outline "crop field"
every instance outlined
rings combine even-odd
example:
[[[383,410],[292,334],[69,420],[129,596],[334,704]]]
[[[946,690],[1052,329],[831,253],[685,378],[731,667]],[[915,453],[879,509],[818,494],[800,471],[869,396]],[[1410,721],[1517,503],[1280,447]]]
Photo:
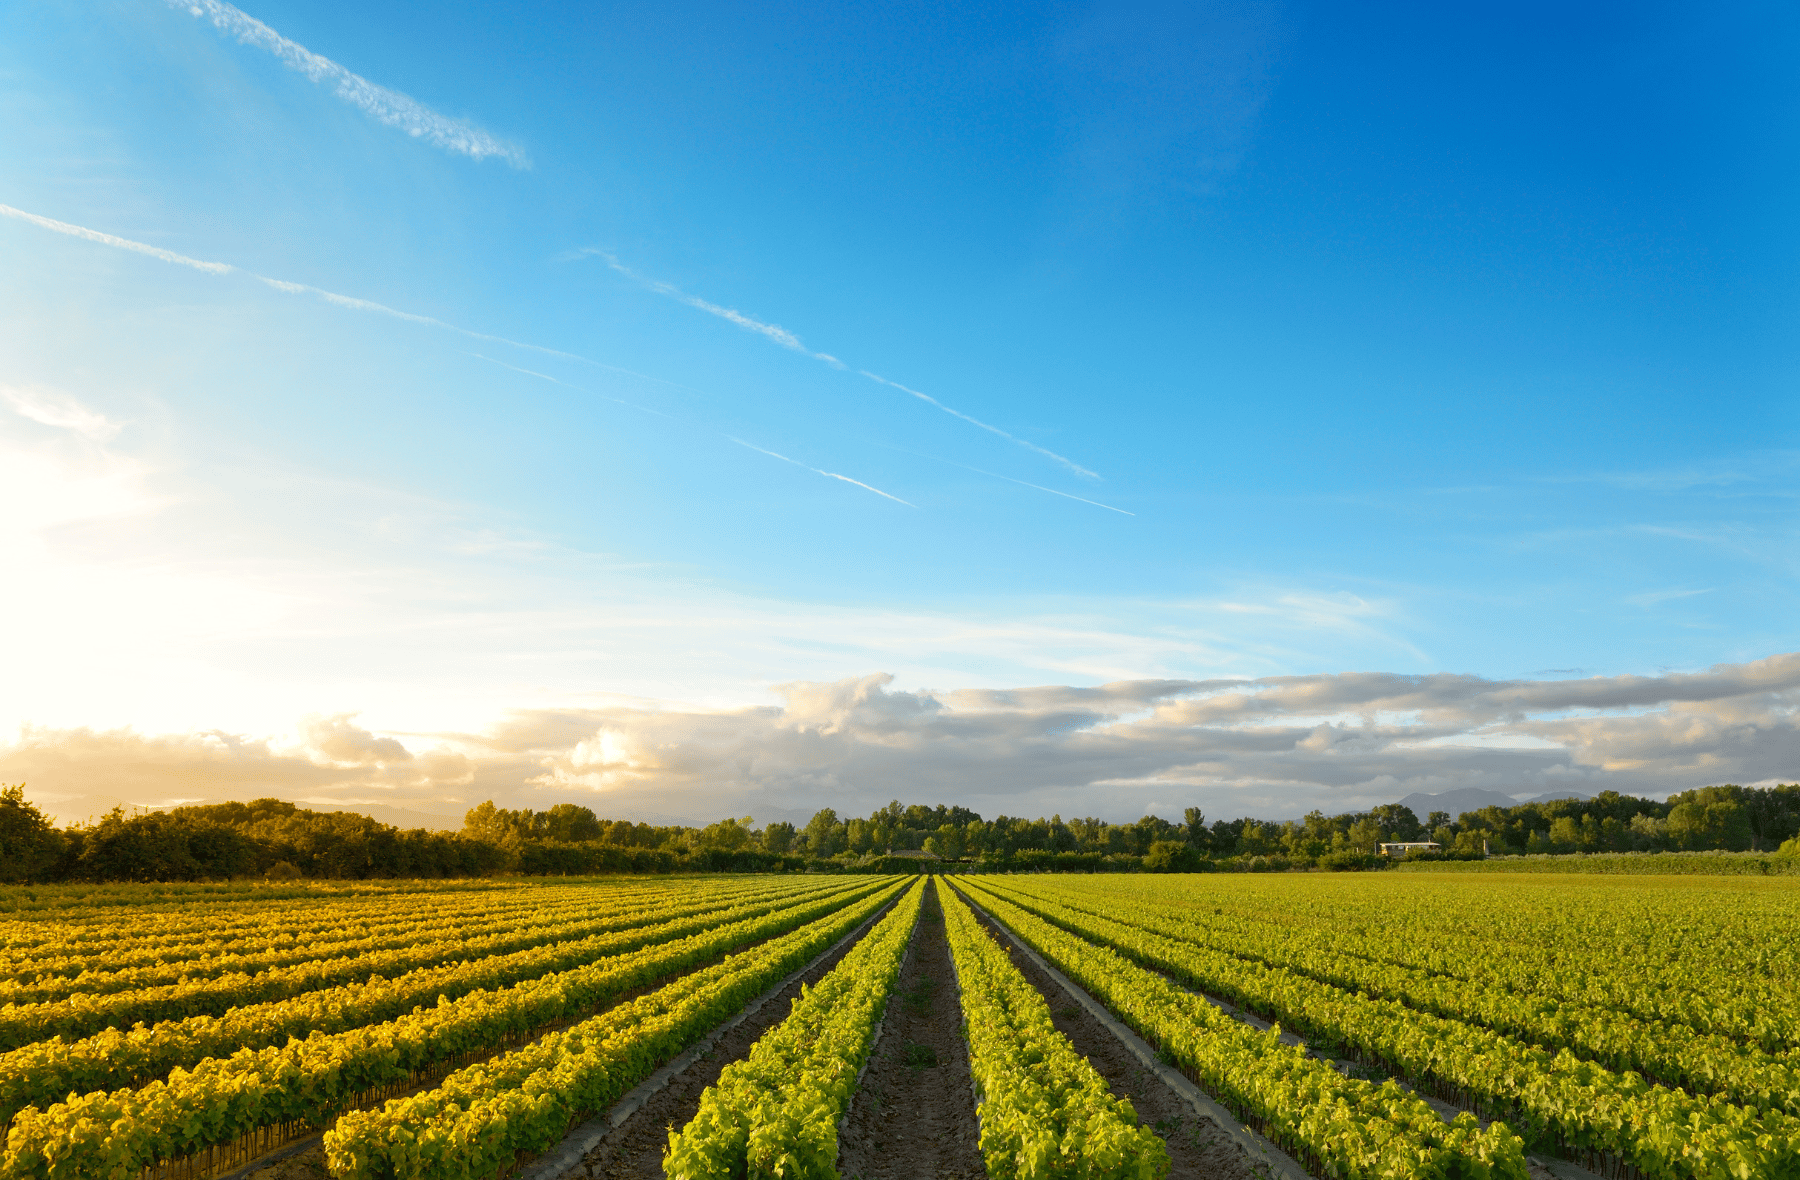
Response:
[[[1149,1180],[1193,1175],[1245,1180],[1295,1166],[1318,1178],[1710,1180],[1800,1176],[1800,885],[1783,878],[1461,876],[1422,874],[1223,875],[693,876],[646,879],[7,891],[0,902],[0,1114],[7,1128],[0,1180],[182,1180],[206,1177],[481,1180],[491,1177],[889,1178]]]

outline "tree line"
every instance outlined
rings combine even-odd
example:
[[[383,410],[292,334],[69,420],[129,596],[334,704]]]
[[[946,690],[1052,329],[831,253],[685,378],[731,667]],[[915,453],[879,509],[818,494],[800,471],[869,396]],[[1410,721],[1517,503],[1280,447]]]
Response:
[[[1566,852],[1700,850],[1800,852],[1800,783],[1764,788],[1710,785],[1656,801],[1607,791],[1592,800],[1561,800],[1420,817],[1398,803],[1329,817],[1316,810],[1296,821],[1208,820],[1199,808],[1187,808],[1179,822],[1148,815],[1124,825],[1093,818],[984,817],[961,806],[890,803],[864,818],[821,809],[803,826],[733,816],[705,826],[663,826],[600,818],[588,807],[564,802],[543,811],[498,809],[489,801],[467,812],[460,832],[401,829],[352,812],[315,812],[275,799],[128,813],[118,808],[94,822],[59,828],[23,796],[22,784],[0,790],[0,881],[178,881],[259,877],[335,879],[705,871],[892,871],[928,860],[942,867],[981,870],[1189,871],[1370,867],[1380,841],[1436,841],[1445,857]]]

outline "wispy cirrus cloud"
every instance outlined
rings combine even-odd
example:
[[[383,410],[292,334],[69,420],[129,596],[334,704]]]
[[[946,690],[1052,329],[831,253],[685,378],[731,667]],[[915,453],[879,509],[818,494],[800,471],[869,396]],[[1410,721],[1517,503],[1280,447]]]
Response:
[[[240,43],[260,47],[314,82],[332,84],[336,96],[383,124],[436,147],[478,160],[497,158],[520,170],[531,166],[525,151],[462,119],[448,117],[402,93],[378,85],[287,38],[232,5],[218,0],[168,0],[170,7],[210,21],[219,30],[235,37]]]
[[[20,416],[44,426],[68,430],[88,440],[103,442],[116,436],[121,428],[118,424],[67,396],[51,390],[0,385],[0,400]]]
[[[647,289],[755,332],[785,348],[813,358],[842,371],[849,367],[838,357],[808,348],[796,334],[778,325],[758,320],[735,309],[712,303],[686,292],[673,284],[645,276],[625,265],[613,253],[593,247],[580,247],[561,256],[565,259],[599,257],[614,271]],[[942,412],[1056,462],[1075,474],[1088,479],[1100,479],[1095,472],[1061,455],[947,405],[927,394],[864,369],[858,369],[859,376],[904,393]]]

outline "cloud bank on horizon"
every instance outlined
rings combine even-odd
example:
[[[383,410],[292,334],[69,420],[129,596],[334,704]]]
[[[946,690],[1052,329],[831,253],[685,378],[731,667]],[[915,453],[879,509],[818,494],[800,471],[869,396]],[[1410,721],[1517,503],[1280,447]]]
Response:
[[[1215,680],[1137,680],[1095,685],[896,692],[888,674],[778,686],[776,704],[736,708],[626,706],[517,710],[482,733],[445,733],[406,743],[359,728],[349,714],[308,718],[288,744],[222,733],[168,735],[33,728],[0,751],[0,781],[26,780],[49,811],[61,811],[96,795],[151,805],[271,795],[317,804],[383,804],[449,814],[488,798],[517,807],[577,801],[608,817],[716,818],[724,814],[861,813],[889,800],[962,803],[991,814],[1096,814],[1115,821],[1198,803],[1214,816],[1284,818],[1312,809],[1350,811],[1421,792],[1480,787],[1522,796],[1565,790],[1661,795],[1709,783],[1789,781],[1800,768],[1800,652],[1691,673],[1556,680],[1492,680],[1469,675],[1356,673]]]

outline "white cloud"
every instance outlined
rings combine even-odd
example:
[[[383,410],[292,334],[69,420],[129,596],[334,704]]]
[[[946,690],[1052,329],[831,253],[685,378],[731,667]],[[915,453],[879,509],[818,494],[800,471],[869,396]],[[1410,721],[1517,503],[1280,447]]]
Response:
[[[379,737],[350,723],[355,714],[341,714],[330,717],[309,717],[302,722],[302,734],[306,753],[317,763],[338,768],[379,767],[412,761],[413,755],[398,740],[388,737]]]
[[[436,147],[477,160],[496,157],[519,169],[531,166],[525,151],[466,121],[447,117],[403,94],[378,85],[284,37],[261,22],[222,0],[168,0],[170,6],[206,20],[241,43],[264,49],[312,81],[333,84],[335,95],[383,124]]]
[[[82,405],[74,399],[55,391],[39,388],[22,388],[0,385],[0,398],[18,415],[45,426],[67,430],[92,441],[104,442],[117,435],[121,427],[101,414]]]

